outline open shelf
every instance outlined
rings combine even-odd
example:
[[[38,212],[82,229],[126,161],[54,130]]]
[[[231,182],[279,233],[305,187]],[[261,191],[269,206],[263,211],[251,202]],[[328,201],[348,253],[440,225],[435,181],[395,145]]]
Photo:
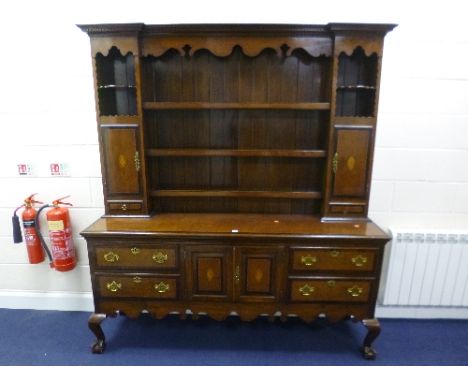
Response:
[[[146,152],[147,156],[152,157],[197,157],[201,156],[212,157],[221,157],[225,156],[242,157],[286,157],[309,158],[325,158],[328,153],[324,150],[274,150],[252,149],[192,149],[188,148],[186,149],[148,149]]]
[[[339,57],[339,66],[337,82],[336,112],[336,116],[361,117],[370,117],[374,115],[377,75],[377,69],[378,59],[376,54],[367,56],[361,47],[357,47],[351,56],[341,53]]]
[[[330,102],[311,102],[289,103],[271,103],[235,102],[144,102],[143,108],[147,110],[172,110],[185,109],[189,110],[218,109],[248,109],[252,110],[259,109],[273,110],[277,109],[282,110],[330,110]]]
[[[375,88],[371,87],[343,87],[337,89],[336,116],[361,117],[370,117],[374,115],[375,93]]]
[[[296,199],[321,199],[322,195],[321,192],[311,191],[251,191],[229,190],[151,190],[150,193],[152,197],[220,197],[243,198],[273,198]]]
[[[135,69],[134,58],[131,52],[124,56],[114,46],[106,57],[101,54],[96,55],[97,88],[99,103],[99,110],[100,116],[121,115],[137,115],[136,96]]]

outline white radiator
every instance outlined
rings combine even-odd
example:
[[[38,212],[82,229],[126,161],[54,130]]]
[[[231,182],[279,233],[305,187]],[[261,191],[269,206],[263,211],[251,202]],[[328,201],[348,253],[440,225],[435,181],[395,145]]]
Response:
[[[452,307],[468,307],[468,233],[440,232],[428,231],[420,232],[391,229],[393,239],[390,252],[387,277],[383,297],[382,305],[391,306],[429,306]]]

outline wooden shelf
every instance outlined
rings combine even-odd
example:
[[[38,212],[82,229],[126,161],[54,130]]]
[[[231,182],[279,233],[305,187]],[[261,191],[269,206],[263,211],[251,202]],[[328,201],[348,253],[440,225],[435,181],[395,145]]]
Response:
[[[376,90],[376,87],[374,86],[362,85],[341,85],[337,87],[337,89],[342,90],[362,90],[360,89],[367,90]]]
[[[218,157],[221,156],[244,157],[285,157],[308,158],[325,158],[328,153],[324,150],[284,150],[276,149],[272,150],[262,149],[194,149],[189,148],[185,149],[150,149],[146,150],[146,155],[149,157],[206,157],[214,156]]]
[[[172,110],[193,109],[197,110],[208,109],[249,109],[253,110],[258,109],[264,109],[273,110],[277,109],[286,110],[330,110],[330,102],[322,102],[282,103],[260,103],[238,102],[223,102],[219,103],[205,102],[143,102],[143,108],[147,110]]]
[[[150,193],[152,197],[223,197],[246,198],[270,198],[293,199],[321,199],[322,195],[321,192],[313,191],[249,191],[227,190],[151,190]]]
[[[102,85],[98,86],[98,89],[136,89],[136,86],[134,85],[120,85],[112,84],[108,84],[106,85]]]

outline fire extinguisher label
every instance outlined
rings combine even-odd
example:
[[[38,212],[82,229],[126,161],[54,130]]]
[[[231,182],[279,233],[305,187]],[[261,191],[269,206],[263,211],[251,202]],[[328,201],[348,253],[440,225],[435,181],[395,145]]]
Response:
[[[48,221],[48,227],[50,231],[64,230],[64,224],[63,220],[58,220],[60,221]]]
[[[59,230],[51,230],[49,233],[52,249],[54,260],[61,260],[70,257],[74,257],[74,249],[72,241],[71,230],[70,228]],[[63,227],[63,221],[62,224]]]
[[[26,245],[28,246],[32,246],[37,245],[35,244],[39,242],[38,241],[37,237],[35,233],[27,232],[25,234],[26,241]]]

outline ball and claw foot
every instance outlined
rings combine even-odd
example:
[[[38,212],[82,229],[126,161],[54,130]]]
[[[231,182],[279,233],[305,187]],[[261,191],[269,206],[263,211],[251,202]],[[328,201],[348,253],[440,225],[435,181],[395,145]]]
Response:
[[[375,360],[376,358],[377,353],[372,347],[368,346],[364,346],[362,350],[363,355],[364,359],[369,360]]]
[[[363,344],[362,351],[364,359],[369,360],[375,360],[377,353],[371,346],[374,341],[379,335],[381,330],[380,325],[378,320],[374,318],[370,319],[366,319],[362,320],[363,325],[365,326],[368,331]]]
[[[97,340],[92,346],[92,353],[95,354],[101,354],[104,352],[105,348],[105,341],[103,340]]]
[[[93,354],[103,354],[105,347],[105,337],[101,327],[102,322],[107,316],[106,314],[102,314],[92,313],[88,321],[89,328],[93,333],[96,337],[96,342],[93,344],[91,349]]]

